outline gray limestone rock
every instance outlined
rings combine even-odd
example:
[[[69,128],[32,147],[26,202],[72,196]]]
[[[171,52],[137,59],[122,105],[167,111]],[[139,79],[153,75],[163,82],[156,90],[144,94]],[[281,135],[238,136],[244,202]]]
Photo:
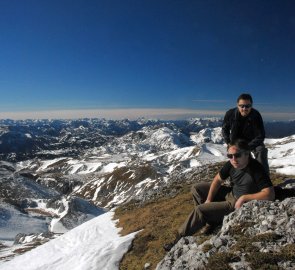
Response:
[[[283,248],[290,246],[295,249],[295,220],[294,216],[295,212],[295,198],[288,198],[281,202],[279,201],[272,202],[268,201],[251,201],[243,205],[243,207],[235,211],[224,218],[223,225],[219,232],[208,240],[197,246],[196,237],[186,237],[181,239],[157,266],[156,270],[187,269],[208,269],[208,263],[218,255],[228,255],[232,256],[228,263],[228,267],[232,269],[246,270],[255,269],[251,260],[252,252],[256,251],[257,256],[273,256],[271,262],[281,269],[295,269],[295,255],[290,257],[283,255]]]

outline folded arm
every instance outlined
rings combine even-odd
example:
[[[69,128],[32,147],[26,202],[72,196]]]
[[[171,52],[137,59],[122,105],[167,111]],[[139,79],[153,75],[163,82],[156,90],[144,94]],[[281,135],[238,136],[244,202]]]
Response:
[[[273,187],[269,187],[261,190],[260,192],[252,194],[247,194],[243,195],[236,201],[235,208],[237,209],[241,207],[244,203],[253,200],[268,200],[273,201],[275,198],[274,188]]]

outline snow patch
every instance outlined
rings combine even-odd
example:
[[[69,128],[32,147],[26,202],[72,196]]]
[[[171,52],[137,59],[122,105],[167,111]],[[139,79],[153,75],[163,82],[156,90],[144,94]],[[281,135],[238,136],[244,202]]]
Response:
[[[27,270],[50,270],[54,269],[71,270],[95,270],[100,269],[113,270],[118,269],[119,262],[127,251],[131,243],[137,232],[124,236],[119,236],[120,229],[116,228],[113,218],[114,212],[108,212],[84,223],[59,237],[48,242],[34,249],[7,262],[0,262],[1,270],[14,270],[18,269]]]

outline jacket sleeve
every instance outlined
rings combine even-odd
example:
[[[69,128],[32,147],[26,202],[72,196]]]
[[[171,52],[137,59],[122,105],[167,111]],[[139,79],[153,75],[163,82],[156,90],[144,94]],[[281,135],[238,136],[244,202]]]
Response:
[[[251,150],[255,149],[257,146],[262,145],[265,138],[265,131],[263,121],[261,114],[257,111],[255,113],[254,121],[252,122],[254,130],[254,139],[249,142],[249,146]]]
[[[231,126],[230,121],[231,115],[230,111],[227,111],[224,117],[223,123],[222,126],[222,135],[226,144],[229,144],[230,142],[230,132]]]

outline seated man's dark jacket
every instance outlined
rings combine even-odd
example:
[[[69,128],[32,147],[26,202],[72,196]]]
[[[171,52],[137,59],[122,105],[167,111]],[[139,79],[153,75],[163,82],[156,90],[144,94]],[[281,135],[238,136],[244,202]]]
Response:
[[[235,141],[237,139],[243,139],[247,141],[251,150],[253,150],[258,146],[262,145],[264,146],[263,142],[265,137],[265,131],[263,121],[261,116],[259,112],[252,107],[250,114],[245,118],[240,115],[238,108],[233,108],[226,112],[224,119],[222,128],[222,132],[225,143],[229,144],[231,141]]]
[[[221,179],[225,180],[226,178],[230,177],[231,187],[232,185],[232,191],[236,199],[243,195],[248,194],[252,194],[260,192],[262,189],[267,188],[273,186],[271,181],[268,175],[265,171],[263,167],[257,160],[250,158],[247,166],[243,169],[237,169],[233,167],[229,161],[225,164],[219,172]]]

